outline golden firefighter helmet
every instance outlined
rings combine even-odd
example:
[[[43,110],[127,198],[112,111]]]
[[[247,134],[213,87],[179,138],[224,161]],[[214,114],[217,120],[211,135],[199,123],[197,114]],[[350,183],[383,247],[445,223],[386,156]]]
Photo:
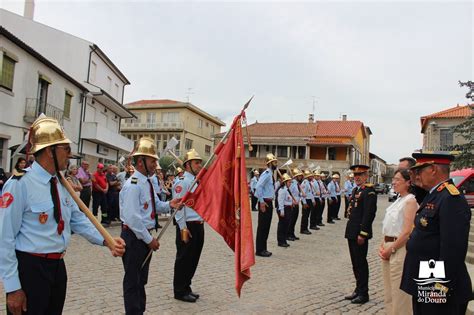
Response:
[[[53,118],[49,117],[41,117],[36,120],[32,125],[30,129],[29,142],[31,147],[28,153],[33,154],[49,146],[61,144],[70,144],[71,142],[66,136],[63,129],[57,120]]]
[[[298,177],[296,176],[304,175],[302,171],[300,169],[296,168],[295,167],[292,171],[293,175],[293,177]]]
[[[265,162],[267,165],[274,161],[277,161],[277,158],[271,153],[270,153],[266,155],[266,159]]]
[[[290,180],[292,180],[292,178],[286,173],[282,175],[282,182],[284,183]]]
[[[152,138],[148,137],[143,137],[138,140],[138,142],[136,148],[132,153],[130,156],[146,156],[154,158],[158,160],[159,158],[157,154],[157,150],[155,142]]]
[[[198,153],[195,149],[191,149],[185,154],[185,158],[183,162],[183,165],[189,161],[194,160],[201,160],[202,162],[202,159]]]

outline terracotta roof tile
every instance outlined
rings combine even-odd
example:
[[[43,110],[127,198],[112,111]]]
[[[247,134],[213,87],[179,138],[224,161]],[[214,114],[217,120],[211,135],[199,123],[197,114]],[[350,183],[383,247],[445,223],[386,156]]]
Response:
[[[473,108],[474,104],[462,106],[458,105],[448,109],[431,114],[426,116],[422,116],[420,119],[422,130],[422,131],[425,129],[427,121],[430,119],[437,118],[443,118],[447,119],[454,118],[461,118],[468,117],[473,114],[472,113]]]
[[[331,144],[335,145],[340,144],[349,144],[351,143],[350,140],[346,139],[332,139],[318,138],[314,138],[316,139],[312,139],[307,143],[312,144],[325,144],[323,145]]]
[[[283,122],[267,123],[258,123],[258,122],[247,126],[248,130],[251,137],[311,137],[315,135],[316,131],[316,123],[287,123]]]
[[[149,104],[172,104],[183,103],[178,101],[166,99],[159,99],[157,100],[141,100],[133,102],[126,104],[128,106],[135,106]]]
[[[274,138],[283,137],[298,137],[307,138],[318,137],[316,138],[325,137],[347,137],[351,138],[356,136],[359,131],[363,126],[363,123],[359,121],[343,121],[340,120],[336,121],[317,121],[314,123],[293,123],[283,122],[261,123],[255,123],[248,126],[248,130],[251,137],[276,137]]]
[[[317,121],[317,130],[315,136],[318,137],[355,137],[362,126],[363,128],[363,123],[359,121],[342,121]]]

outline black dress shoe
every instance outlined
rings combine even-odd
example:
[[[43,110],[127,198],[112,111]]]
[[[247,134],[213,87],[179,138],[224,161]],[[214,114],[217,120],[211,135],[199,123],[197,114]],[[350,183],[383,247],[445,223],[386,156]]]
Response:
[[[352,300],[356,298],[357,296],[358,298],[358,294],[354,291],[352,294],[344,297],[345,300]]]
[[[193,296],[190,294],[186,294],[188,295],[178,296],[173,297],[178,300],[182,300],[181,301],[193,303],[196,302],[197,299]]]
[[[335,224],[335,222],[333,221],[329,221],[326,223],[331,224]]]
[[[196,300],[199,299],[200,295],[196,293],[192,292],[191,292],[188,294],[194,297],[195,297]]]
[[[279,243],[278,246],[280,247],[284,247],[285,248],[291,246],[289,244],[285,243]]]
[[[336,220],[342,220],[338,217],[335,217],[337,218],[333,218]]]
[[[351,301],[352,304],[363,304],[369,301],[369,297],[367,296],[358,296],[352,300]]]
[[[288,236],[286,240],[289,241],[295,241],[296,239],[294,237],[290,236],[289,238]]]
[[[304,234],[308,235],[313,234],[308,230],[304,230],[306,231],[301,231],[300,234]]]
[[[256,255],[262,257],[269,257],[273,254],[272,253],[267,251],[263,251],[261,252],[257,252]]]
[[[315,230],[320,230],[320,228],[316,226],[312,226],[314,227],[310,227],[310,229]]]
[[[325,226],[326,225],[322,223],[318,223],[317,225],[323,227],[321,226]]]
[[[299,237],[293,236],[294,240],[300,240],[300,238]]]

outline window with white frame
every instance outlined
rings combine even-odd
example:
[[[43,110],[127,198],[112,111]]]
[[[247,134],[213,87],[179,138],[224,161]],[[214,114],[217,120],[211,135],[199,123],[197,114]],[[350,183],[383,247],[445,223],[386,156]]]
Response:
[[[73,95],[73,93],[67,90],[66,90],[65,94],[64,107],[64,112],[63,114],[64,118],[70,118],[71,106]]]
[[[148,128],[154,127],[154,126],[156,122],[156,113],[154,112],[148,113],[146,113],[146,123]]]
[[[440,148],[438,148],[442,151],[448,151],[452,149],[453,143],[453,130],[450,128],[446,128],[444,129],[440,129]]]
[[[4,52],[3,55],[1,66],[2,66],[0,74],[0,86],[10,91],[14,90],[13,89],[14,74],[16,61],[13,57],[8,55]]]
[[[189,139],[185,139],[185,150],[190,150],[192,148],[193,144],[193,140]]]
[[[179,112],[166,112],[162,113],[162,122],[178,122],[179,120]]]
[[[198,119],[198,128],[202,129],[203,127],[203,120],[199,119]]]

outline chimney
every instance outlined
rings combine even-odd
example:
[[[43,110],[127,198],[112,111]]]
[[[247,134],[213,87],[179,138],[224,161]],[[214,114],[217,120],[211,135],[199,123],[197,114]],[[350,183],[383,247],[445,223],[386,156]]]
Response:
[[[347,121],[347,115],[345,114],[343,115],[342,116],[342,121]]]
[[[314,114],[309,114],[309,123],[314,123]]]
[[[27,18],[31,20],[33,20],[34,16],[34,9],[35,5],[34,0],[25,0],[24,9],[24,17]]]

